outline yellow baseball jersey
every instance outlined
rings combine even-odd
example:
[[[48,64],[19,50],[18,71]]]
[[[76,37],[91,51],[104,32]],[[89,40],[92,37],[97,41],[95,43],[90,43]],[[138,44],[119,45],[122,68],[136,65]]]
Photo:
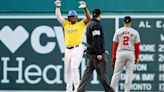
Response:
[[[85,24],[83,20],[74,24],[70,24],[72,23],[67,20],[64,20],[63,24],[65,36],[65,41],[66,47],[69,47],[77,45],[82,43],[83,32],[85,27]]]

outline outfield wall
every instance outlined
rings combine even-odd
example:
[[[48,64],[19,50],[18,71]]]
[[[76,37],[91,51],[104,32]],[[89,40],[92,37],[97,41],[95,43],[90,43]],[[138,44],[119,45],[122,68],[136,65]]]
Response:
[[[52,16],[43,16],[37,15],[33,16],[19,15],[11,16],[0,16],[0,63],[0,92],[27,91],[34,91],[38,92],[43,91],[57,91],[57,92],[65,90],[64,69],[63,63],[64,57],[64,48],[65,50],[63,30],[60,24],[57,22],[56,17]],[[160,92],[164,91],[164,16],[160,15],[146,15],[148,16],[140,15],[132,15],[133,21],[133,26],[139,33],[141,37],[141,46],[140,63],[134,67],[134,79],[132,89],[135,92],[151,92],[155,91]],[[110,54],[107,58],[108,62],[108,77],[110,81],[113,71],[110,64],[112,47],[112,38],[116,29],[117,29],[123,25],[123,16],[113,15],[111,16],[102,16],[102,24],[104,29],[105,39],[105,47],[109,50]],[[89,82],[87,86],[87,91],[102,91],[103,89],[97,77],[96,73],[94,73]],[[87,60],[84,55],[80,68],[81,77],[84,71]],[[124,90],[124,81],[126,77],[124,72],[123,72],[119,86],[119,90]],[[84,34],[83,42],[85,48],[86,39]],[[79,16],[79,18],[83,18],[83,16]]]

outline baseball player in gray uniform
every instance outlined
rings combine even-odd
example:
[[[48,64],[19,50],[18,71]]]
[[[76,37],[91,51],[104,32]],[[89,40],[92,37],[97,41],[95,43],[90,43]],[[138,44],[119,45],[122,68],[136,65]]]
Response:
[[[114,71],[114,73],[112,77],[111,83],[111,87],[116,91],[117,91],[117,87],[119,82],[120,77],[124,67],[125,65],[126,70],[126,74],[125,87],[124,85],[125,92],[130,92],[131,84],[132,84],[133,68],[134,64],[136,64],[138,63],[139,51],[140,39],[139,34],[136,30],[131,27],[131,17],[129,16],[125,16],[124,21],[124,27],[121,28],[116,31],[113,38],[113,43],[112,60],[112,64]]]

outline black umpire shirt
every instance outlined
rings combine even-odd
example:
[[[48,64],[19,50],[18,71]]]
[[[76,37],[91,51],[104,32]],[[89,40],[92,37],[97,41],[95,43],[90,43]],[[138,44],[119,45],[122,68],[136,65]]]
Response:
[[[93,19],[88,23],[87,30],[87,54],[96,55],[101,55],[105,52],[104,43],[104,38],[103,29],[101,25],[99,20],[95,19]]]

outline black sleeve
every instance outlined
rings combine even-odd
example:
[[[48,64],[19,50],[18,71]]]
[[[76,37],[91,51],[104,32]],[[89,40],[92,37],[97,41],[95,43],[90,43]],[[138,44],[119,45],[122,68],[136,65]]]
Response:
[[[96,54],[98,55],[102,55],[104,52],[104,44],[103,39],[104,41],[103,36],[103,31],[102,33],[103,30],[101,26],[102,25],[94,25],[92,29],[92,35],[95,47]]]

